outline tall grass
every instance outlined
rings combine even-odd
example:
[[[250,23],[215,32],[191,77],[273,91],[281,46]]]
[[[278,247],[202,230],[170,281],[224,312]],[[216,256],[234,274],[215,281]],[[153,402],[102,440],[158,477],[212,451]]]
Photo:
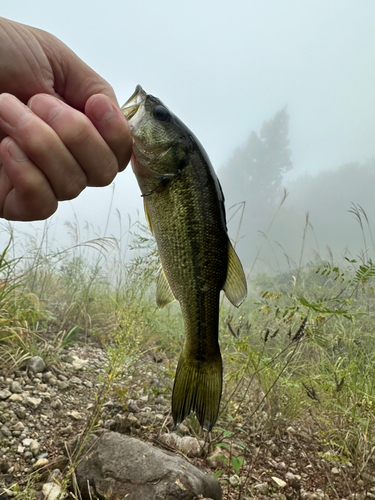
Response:
[[[375,434],[375,357],[374,291],[375,269],[367,250],[359,259],[337,263],[317,258],[306,265],[290,265],[289,271],[271,276],[264,274],[254,277],[249,284],[249,298],[238,312],[223,299],[220,316],[220,338],[224,364],[224,390],[218,426],[207,439],[210,447],[228,445],[231,453],[235,444],[241,451],[223,459],[227,474],[240,473],[242,467],[250,461],[253,441],[276,439],[297,421],[318,430],[315,436],[326,459],[353,463],[359,475],[365,468],[374,467]],[[183,326],[178,307],[175,303],[159,312],[155,304],[155,277],[160,264],[154,241],[146,226],[129,223],[117,238],[94,234],[89,227],[83,232],[75,223],[68,226],[73,239],[71,246],[61,250],[51,249],[47,230],[37,239],[31,238],[22,258],[16,258],[13,235],[0,256],[0,364],[4,372],[8,373],[25,363],[30,355],[40,354],[51,362],[58,363],[59,353],[68,342],[99,342],[106,350],[109,361],[106,377],[96,410],[102,405],[118,374],[133,365],[149,350],[164,350],[169,360],[171,380],[182,344]],[[241,498],[248,476],[243,479],[241,488],[228,484]],[[199,436],[201,432],[192,415],[189,419],[190,428]],[[353,207],[354,216],[368,223],[368,219],[360,209]],[[99,414],[97,410],[87,428],[92,429]],[[310,223],[306,216],[304,236]],[[301,264],[305,242],[303,238],[300,260]]]

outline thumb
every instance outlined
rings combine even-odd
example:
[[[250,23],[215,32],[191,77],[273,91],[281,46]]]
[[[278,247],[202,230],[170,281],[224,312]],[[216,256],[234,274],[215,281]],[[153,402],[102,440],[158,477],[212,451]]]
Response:
[[[83,112],[87,101],[93,94],[103,94],[110,98],[112,102],[118,106],[118,102],[113,89],[109,83],[83,61],[68,47],[60,40],[50,33],[40,30],[36,28],[32,28],[48,59],[52,69],[54,77],[54,90],[67,104]]]

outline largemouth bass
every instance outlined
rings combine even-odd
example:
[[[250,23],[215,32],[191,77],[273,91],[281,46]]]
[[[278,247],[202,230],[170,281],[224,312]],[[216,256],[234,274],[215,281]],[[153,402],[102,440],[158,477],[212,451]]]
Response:
[[[217,420],[222,392],[222,361],[218,340],[220,291],[223,290],[232,304],[239,307],[247,295],[246,280],[241,263],[228,238],[223,195],[219,182],[204,149],[194,135],[159,99],[145,93],[138,85],[134,93],[121,109],[128,120],[133,138],[133,151],[131,163],[144,199],[145,214],[158,246],[162,267],[157,283],[157,306],[163,307],[175,299],[179,301],[183,317],[185,332],[185,341],[176,372],[172,397],[172,413],[175,425],[183,421],[194,410],[203,429],[210,431]]]

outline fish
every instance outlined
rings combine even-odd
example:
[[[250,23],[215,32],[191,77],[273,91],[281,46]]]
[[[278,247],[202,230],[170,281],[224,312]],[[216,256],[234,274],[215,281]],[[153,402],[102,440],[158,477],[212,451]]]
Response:
[[[222,393],[223,368],[219,342],[219,314],[221,289],[236,308],[243,302],[247,294],[247,283],[243,268],[228,236],[223,191],[206,152],[200,142],[184,123],[157,98],[146,93],[139,84],[134,93],[121,109],[128,121],[133,139],[131,164],[142,194],[146,218],[156,241],[161,262],[161,267],[156,286],[156,303],[160,309],[175,300],[179,302],[183,318],[185,334],[183,348],[177,365],[172,394],[172,415],[176,426],[194,411],[203,430],[210,432],[217,421]]]

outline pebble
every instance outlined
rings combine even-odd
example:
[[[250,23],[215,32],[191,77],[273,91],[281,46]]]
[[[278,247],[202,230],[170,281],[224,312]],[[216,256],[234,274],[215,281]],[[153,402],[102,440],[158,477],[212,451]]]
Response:
[[[50,482],[52,483],[46,483],[43,485],[42,492],[45,500],[56,500],[61,497],[61,486],[55,483]]]
[[[36,410],[40,405],[42,401],[41,398],[31,397],[26,397],[25,399],[25,403],[33,409]]]
[[[197,457],[201,457],[204,451],[204,441],[199,442],[195,437],[185,436],[181,438],[178,447],[182,453],[184,453],[187,457],[192,458]]]
[[[18,421],[18,422],[10,427],[10,430],[13,431],[21,431],[23,430],[25,426],[24,425],[21,421]]]
[[[132,399],[130,399],[127,401],[127,405],[130,412],[134,413],[138,413],[140,411],[136,401]]]
[[[181,437],[176,433],[168,433],[160,436],[159,440],[165,445],[168,447],[173,448],[179,448],[181,440]]]
[[[67,413],[67,415],[71,418],[76,421],[82,420],[84,418],[82,414],[75,410],[71,410],[73,411]]]
[[[11,384],[10,389],[12,393],[22,393],[23,390],[21,384],[17,381],[13,381]]]
[[[36,470],[42,467],[43,467],[48,464],[48,459],[44,458],[37,460],[33,465],[33,470]]]
[[[24,408],[18,407],[15,411],[16,414],[18,418],[23,419],[26,417],[26,412]]]
[[[56,386],[58,382],[56,378],[53,376],[51,376],[48,380],[48,384],[53,387],[54,386]]]
[[[276,464],[276,469],[282,471],[286,470],[287,468],[286,464],[284,463],[286,462],[280,462]]]
[[[22,395],[17,393],[13,393],[9,398],[9,401],[17,403],[22,403],[24,398],[23,397]]]
[[[2,460],[0,460],[0,473],[4,473],[3,474],[7,473],[10,467],[9,463],[4,459]]]
[[[271,478],[274,485],[275,486],[279,489],[280,489],[284,488],[287,484],[286,482],[279,478],[275,476],[272,476]]]
[[[32,374],[37,374],[43,372],[45,368],[45,364],[43,359],[39,356],[35,356],[30,358],[27,365],[27,369],[28,371],[34,373]]]
[[[229,481],[232,486],[239,486],[241,482],[239,477],[236,473],[235,475],[230,476]]]
[[[57,383],[58,388],[62,391],[63,391],[67,390],[70,386],[68,382],[64,381],[62,381],[58,380]]]
[[[4,390],[0,390],[0,400],[4,400],[10,397],[13,394],[7,389],[2,389]]]
[[[6,425],[3,425],[0,429],[1,433],[6,437],[11,437],[12,435],[11,431],[9,429]]]
[[[36,457],[39,453],[40,449],[40,445],[38,441],[32,439],[29,445],[29,449],[32,454]]]
[[[264,495],[268,495],[269,487],[268,483],[267,482],[263,482],[255,485],[254,488],[259,494]]]
[[[83,367],[85,367],[88,362],[88,360],[79,358],[77,356],[73,356],[72,366],[75,371],[78,371],[83,369]]]
[[[65,435],[69,435],[73,432],[73,428],[71,424],[69,424],[69,425],[61,429],[61,434],[67,436]]]

